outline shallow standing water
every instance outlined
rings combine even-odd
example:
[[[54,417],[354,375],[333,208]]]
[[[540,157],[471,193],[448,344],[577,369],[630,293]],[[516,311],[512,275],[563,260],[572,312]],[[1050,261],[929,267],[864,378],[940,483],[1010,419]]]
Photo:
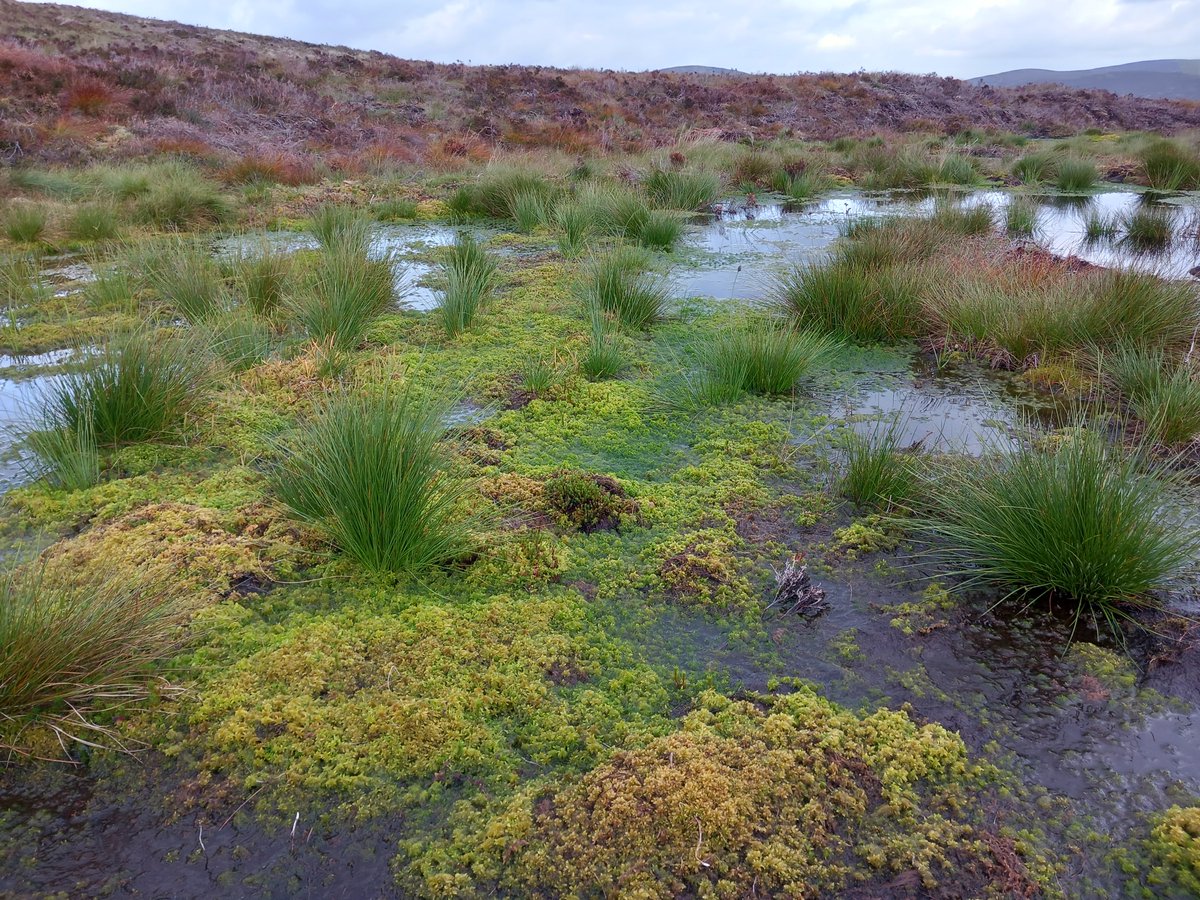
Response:
[[[985,205],[993,210],[997,231],[1004,227],[1004,211],[1016,195],[1002,190],[973,190],[954,193],[951,200],[905,191],[871,193],[848,192],[801,203],[732,203],[721,207],[689,236],[685,245],[693,259],[672,269],[671,284],[676,297],[706,296],[721,299],[762,300],[769,296],[772,273],[787,265],[817,258],[828,250],[850,224],[861,219],[932,214],[939,202],[957,202],[967,207]],[[1030,238],[1056,255],[1075,256],[1101,266],[1134,268],[1172,278],[1185,278],[1200,262],[1200,197],[1192,195],[1165,196],[1126,190],[1101,190],[1084,196],[1027,194],[1037,207],[1037,227]],[[1136,252],[1120,236],[1090,241],[1085,228],[1090,215],[1116,220],[1144,206],[1154,208],[1171,221],[1175,237],[1169,246],[1158,252]]]
[[[54,371],[48,372],[43,370],[69,362],[76,352],[72,350],[56,350],[41,354],[17,356],[0,354],[0,497],[11,488],[29,482],[33,468],[33,461],[29,453],[21,446],[23,433],[36,422],[47,392],[61,375]]]
[[[1138,817],[1200,792],[1200,756],[1192,737],[1198,684],[1175,668],[1143,671],[1140,685],[1125,693],[1090,681],[1063,654],[1071,626],[1060,616],[995,609],[980,601],[920,622],[927,632],[910,638],[891,624],[889,608],[912,603],[918,596],[907,571],[879,574],[868,561],[858,568],[821,577],[831,600],[829,613],[811,622],[771,621],[785,673],[817,682],[831,698],[852,706],[913,704],[914,714],[960,731],[977,753],[994,739],[1028,781],[1072,800],[1073,813],[1121,839],[1141,824]],[[213,896],[226,888],[225,873],[255,868],[266,895],[284,896],[300,887],[323,895],[358,896],[388,884],[387,861],[394,848],[393,835],[324,829],[300,843],[284,829],[273,835],[255,826],[198,834],[186,817],[165,826],[163,811],[130,804],[89,807],[90,784],[62,795],[58,839],[42,846],[40,876],[48,886],[119,867],[134,872],[138,885],[156,895]],[[1025,390],[1017,379],[968,364],[939,368],[923,356],[894,366],[854,373],[854,387],[826,398],[829,415],[866,434],[881,421],[898,421],[903,441],[942,451],[975,454],[1006,444],[1026,416],[1056,420],[1056,404]],[[759,300],[772,267],[825,251],[849,221],[866,216],[904,215],[931,210],[934,200],[893,195],[845,195],[790,209],[769,205],[725,212],[689,238],[700,265],[672,273],[679,295]],[[735,684],[759,689],[780,670],[728,650],[728,635],[712,622],[680,613],[663,628],[678,653],[717,661]],[[1083,247],[1086,210],[1047,199],[1038,210],[1043,242],[1055,252],[1136,265],[1146,264],[1114,247]],[[67,360],[48,356],[11,361],[0,376],[0,415],[7,427],[56,375],[49,368]],[[421,254],[452,241],[457,229],[443,226],[388,226],[380,228],[376,251],[395,250],[410,262],[405,281],[429,274]],[[28,816],[48,807],[47,797],[19,788],[1,797],[0,807]],[[1142,201],[1135,192],[1114,192],[1090,200],[1112,212]],[[23,478],[25,470],[14,458],[0,469],[0,492]],[[1009,195],[981,190],[965,197],[964,203],[987,203],[999,210]],[[852,631],[862,657],[834,652],[835,641]],[[181,878],[169,859],[194,857],[202,840],[205,851]],[[415,308],[429,308],[434,292],[421,286],[406,301]],[[303,235],[272,235],[287,250],[311,245]],[[1088,872],[1118,896],[1123,882],[1111,873]],[[1175,271],[1200,259],[1185,246],[1172,258]],[[472,422],[485,411],[467,405],[455,411],[455,422]],[[1088,884],[1067,880],[1075,896],[1095,896]],[[1179,703],[1160,702],[1147,687],[1177,696]],[[251,864],[241,864],[238,851],[251,853]]]

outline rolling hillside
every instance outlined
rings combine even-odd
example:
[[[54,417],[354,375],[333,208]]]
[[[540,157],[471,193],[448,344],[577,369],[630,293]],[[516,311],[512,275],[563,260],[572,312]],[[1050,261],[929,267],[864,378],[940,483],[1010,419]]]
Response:
[[[1019,69],[971,79],[973,83],[998,87],[1017,87],[1034,84],[1054,84],[1073,88],[1105,90],[1120,95],[1131,94],[1139,97],[1184,100],[1200,100],[1200,60],[1171,59],[1134,62],[1125,64],[1084,70],[1060,71],[1045,69]]]
[[[994,88],[950,78],[893,73],[809,74],[786,76],[568,70],[526,65],[472,66],[402,59],[382,53],[231,32],[74,7],[0,0],[0,160],[81,161],[107,155],[130,156],[167,150],[189,153],[299,152],[331,161],[364,155],[416,161],[435,153],[487,155],[489,147],[553,147],[572,153],[650,148],[691,135],[730,141],[760,141],[782,136],[820,139],[894,131],[950,132],[990,128],[1041,136],[1067,135],[1084,129],[1177,131],[1200,126],[1200,106],[1194,103],[1140,100],[1058,87]]]

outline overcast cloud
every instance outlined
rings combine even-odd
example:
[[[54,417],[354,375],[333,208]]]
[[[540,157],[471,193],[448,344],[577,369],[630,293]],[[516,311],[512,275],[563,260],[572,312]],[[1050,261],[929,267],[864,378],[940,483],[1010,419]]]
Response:
[[[689,64],[720,66],[755,72],[894,70],[965,77],[1016,68],[1087,68],[1136,60],[1200,56],[1200,0],[721,0],[610,0],[603,2],[524,0],[193,0],[186,4],[156,0],[82,0],[81,5],[197,24],[388,52],[402,57],[487,64],[521,63],[637,70]]]

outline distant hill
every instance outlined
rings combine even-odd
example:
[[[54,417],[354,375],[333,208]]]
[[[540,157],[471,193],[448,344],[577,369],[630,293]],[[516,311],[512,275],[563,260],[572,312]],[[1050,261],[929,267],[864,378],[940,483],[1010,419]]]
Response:
[[[733,76],[747,74],[739,70],[735,69],[698,65],[682,65],[658,69],[657,71],[668,73],[681,74],[720,75]]]
[[[1014,87],[1033,84],[1056,84],[1074,88],[1107,90],[1119,95],[1131,94],[1142,97],[1181,100],[1200,100],[1200,60],[1167,59],[1134,62],[1119,65],[1080,70],[1019,69],[970,79],[972,83],[997,87]]]

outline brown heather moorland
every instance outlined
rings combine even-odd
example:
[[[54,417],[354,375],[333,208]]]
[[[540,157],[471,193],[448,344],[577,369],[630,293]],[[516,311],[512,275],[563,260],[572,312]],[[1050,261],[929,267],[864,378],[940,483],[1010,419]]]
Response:
[[[607,150],[638,152],[694,135],[746,142],[782,137],[809,139],[914,131],[951,134],[968,129],[995,129],[1051,138],[1087,130],[1172,132],[1200,126],[1200,104],[1046,86],[997,89],[933,75],[879,73],[724,76],[558,69],[536,66],[474,66],[406,60],[380,53],[209,29],[67,6],[0,1],[0,157],[9,162],[82,163],[105,157],[133,157],[163,152],[188,154],[201,161],[270,169],[275,181],[310,181],[314,161],[350,174],[376,164],[449,161],[456,157],[485,158],[492,149],[551,146],[576,153]]]

